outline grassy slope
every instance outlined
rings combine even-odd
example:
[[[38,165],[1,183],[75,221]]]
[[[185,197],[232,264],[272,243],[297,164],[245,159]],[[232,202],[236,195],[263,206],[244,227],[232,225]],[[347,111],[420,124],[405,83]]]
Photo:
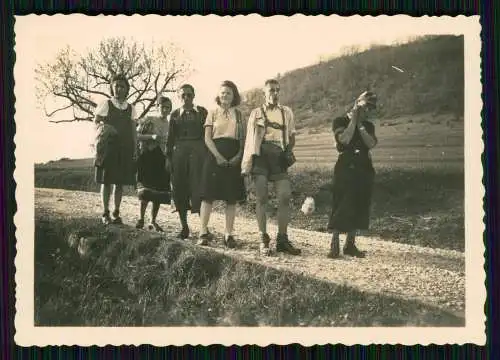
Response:
[[[173,241],[165,241],[129,227],[119,231],[106,230],[93,219],[60,219],[36,213],[35,261],[35,324],[47,326],[159,326],[167,324],[171,326],[199,325],[244,326],[270,325],[279,326],[463,326],[463,319],[418,302],[395,299],[381,294],[375,295],[363,293],[348,287],[307,278],[299,275],[233,259],[207,250]],[[87,258],[82,260],[74,249],[68,246],[67,237],[72,233],[95,237]]]
[[[376,92],[379,98],[379,117],[388,118],[409,114],[432,113],[450,113],[458,117],[462,116],[464,99],[464,45],[462,36],[427,36],[408,43],[392,46],[375,46],[363,52],[352,51],[342,56],[314,65],[288,72],[280,77],[282,92],[281,101],[293,108],[297,119],[298,128],[308,128],[324,124],[342,113],[350,106],[362,90],[371,89]],[[245,103],[241,106],[245,114],[262,103],[263,95],[260,89],[254,89],[244,93]],[[403,74],[391,66],[396,66],[404,69]]]

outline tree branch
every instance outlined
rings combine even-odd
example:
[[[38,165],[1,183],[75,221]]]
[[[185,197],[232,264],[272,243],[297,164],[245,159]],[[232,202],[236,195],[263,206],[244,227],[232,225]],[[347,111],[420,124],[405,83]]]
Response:
[[[159,92],[157,90],[156,95],[157,98],[158,96],[158,94],[162,93],[165,89],[166,87],[178,73],[178,71],[174,71],[171,75],[166,77],[164,81],[163,85]],[[154,103],[154,101],[150,101],[149,105],[145,107],[145,108],[139,117],[140,118],[141,118],[147,114],[153,105]]]
[[[150,90],[149,88],[151,80],[151,73],[149,73],[148,76],[147,82],[145,82],[144,90],[143,88],[139,93],[139,94],[135,100],[132,104],[133,105],[134,105],[141,101],[142,96],[149,90]],[[158,74],[157,77],[158,78],[160,74]]]
[[[95,49],[80,57],[69,48],[63,51],[55,58],[54,62],[36,67],[36,80],[39,85],[36,90],[41,107],[47,117],[57,118],[58,113],[73,110],[73,116],[60,116],[63,120],[49,120],[53,123],[80,121],[92,121],[94,109],[98,105],[94,102],[97,97],[110,98],[105,86],[109,84],[110,77],[119,72],[124,72],[130,84],[131,92],[128,97],[133,105],[140,105],[142,116],[148,113],[154,105],[160,93],[172,93],[176,92],[171,83],[186,71],[182,63],[178,63],[175,48],[170,52],[163,46],[146,48],[134,41],[129,43],[123,38],[110,38],[100,42]],[[45,105],[45,100],[50,97],[56,100],[55,105],[48,110]]]
[[[89,116],[90,117],[85,118],[79,117],[74,116],[76,117],[74,119],[56,120],[49,120],[50,123],[67,123],[79,121],[86,121],[93,122],[94,118]]]
[[[70,108],[74,105],[72,104],[69,105],[61,108],[59,108],[49,113],[48,114],[44,105],[44,109],[45,115],[47,117],[50,117],[57,113],[57,112],[65,110]]]
[[[73,85],[73,87],[77,89],[88,93],[105,96],[105,97],[110,98],[110,95],[106,93],[100,91],[87,89],[83,87],[77,85]]]

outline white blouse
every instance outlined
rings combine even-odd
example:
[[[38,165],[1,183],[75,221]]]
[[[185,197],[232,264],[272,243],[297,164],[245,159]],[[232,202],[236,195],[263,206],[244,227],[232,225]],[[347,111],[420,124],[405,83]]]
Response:
[[[236,109],[233,107],[226,110],[221,107],[217,107],[216,109],[209,111],[205,122],[205,127],[209,126],[212,127],[212,139],[223,138],[230,138],[237,139],[237,120]]]
[[[109,108],[108,100],[105,100],[97,106],[94,115],[98,115],[104,117],[108,116]],[[121,110],[126,110],[129,103],[126,101],[120,102],[114,97],[110,99],[114,106]],[[133,120],[136,120],[138,115],[137,114],[135,107],[131,104],[132,109],[131,116]]]

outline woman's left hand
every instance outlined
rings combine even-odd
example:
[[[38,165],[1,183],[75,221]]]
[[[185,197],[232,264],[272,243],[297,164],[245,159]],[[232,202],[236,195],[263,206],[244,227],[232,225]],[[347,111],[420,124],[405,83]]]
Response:
[[[228,161],[228,166],[233,167],[238,166],[240,161],[240,157],[238,156],[236,156],[232,158]]]

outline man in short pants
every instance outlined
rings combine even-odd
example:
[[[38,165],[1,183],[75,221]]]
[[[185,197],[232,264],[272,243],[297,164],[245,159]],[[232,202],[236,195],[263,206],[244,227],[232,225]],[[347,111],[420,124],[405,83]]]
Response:
[[[268,200],[268,181],[274,182],[278,200],[278,233],[276,239],[276,251],[299,256],[301,250],[294,247],[288,239],[287,231],[290,215],[291,184],[287,172],[287,166],[284,162],[283,155],[285,149],[292,149],[295,143],[295,125],[293,112],[289,107],[279,104],[280,83],[276,80],[266,80],[264,88],[266,103],[262,106],[252,111],[248,121],[244,152],[242,162],[242,174],[250,176],[254,182],[256,195],[256,215],[261,239],[260,250],[262,255],[270,255],[270,238],[267,232],[266,208]]]

